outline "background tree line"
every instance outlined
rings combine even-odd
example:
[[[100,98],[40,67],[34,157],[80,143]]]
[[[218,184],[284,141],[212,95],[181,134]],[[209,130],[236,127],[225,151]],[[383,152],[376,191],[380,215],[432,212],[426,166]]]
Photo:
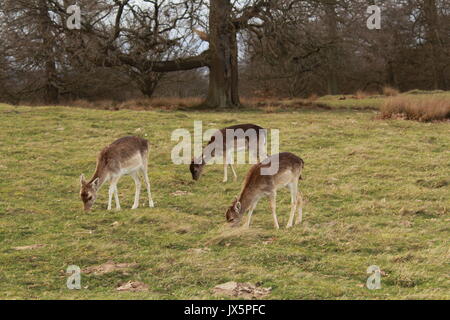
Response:
[[[209,107],[240,106],[239,96],[269,95],[285,97],[350,93],[360,90],[380,91],[385,85],[404,91],[414,89],[450,90],[450,2],[443,0],[387,0],[383,1],[305,0],[209,0],[1,0],[0,7],[0,100],[12,103],[39,102],[51,104],[80,99],[92,100],[105,99],[124,100],[139,97],[166,96],[202,96]],[[382,9],[382,30],[370,30],[366,27],[367,7],[377,3]],[[78,4],[82,11],[81,30],[71,30],[66,26],[68,5]]]

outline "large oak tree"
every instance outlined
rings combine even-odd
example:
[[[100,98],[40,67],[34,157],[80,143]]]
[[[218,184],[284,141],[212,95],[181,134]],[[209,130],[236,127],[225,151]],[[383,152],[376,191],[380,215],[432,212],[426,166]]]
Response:
[[[125,52],[121,48],[116,46],[115,55],[105,63],[113,64],[119,62],[123,64],[146,70],[150,72],[167,72],[189,70],[204,67],[209,67],[209,88],[207,97],[204,104],[211,108],[223,108],[240,106],[238,87],[238,52],[237,31],[247,27],[250,20],[258,16],[262,9],[269,6],[269,1],[265,0],[249,1],[249,3],[238,9],[233,7],[230,0],[210,0],[206,7],[209,9],[208,32],[199,32],[203,41],[209,42],[209,48],[197,55],[169,60],[161,60],[155,61],[152,57],[143,59],[136,59],[136,55]],[[117,1],[118,7],[112,41],[108,45],[109,49],[114,48],[114,42],[125,29],[120,26],[125,6],[130,5],[129,1]],[[155,45],[161,42],[156,40]],[[162,42],[168,42],[165,38]],[[104,60],[98,62],[104,64]],[[154,3],[156,1],[145,1]]]

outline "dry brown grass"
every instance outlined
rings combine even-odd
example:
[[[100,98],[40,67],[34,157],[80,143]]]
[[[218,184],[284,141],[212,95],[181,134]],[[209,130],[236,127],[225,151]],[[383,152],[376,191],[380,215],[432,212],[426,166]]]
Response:
[[[399,118],[409,120],[415,120],[424,122],[450,119],[450,99],[447,97],[419,97],[421,98],[406,96],[397,96],[399,97],[390,98],[386,100],[380,109],[382,119],[393,118]]]
[[[397,96],[400,94],[399,90],[396,89],[389,86],[385,86],[383,89],[383,95],[386,96],[392,97]]]
[[[316,93],[314,93],[310,95],[307,100],[313,102],[314,102],[320,98]]]
[[[121,104],[121,107],[125,109],[141,108],[146,109],[159,108],[157,109],[165,108],[170,109],[174,108],[187,107],[191,107],[199,105],[203,102],[203,99],[199,97],[188,97],[184,98],[170,97],[155,97],[157,98],[145,99],[136,99],[127,101]]]
[[[167,109],[174,109],[197,106],[202,103],[203,99],[199,97],[189,97],[185,98],[160,97],[156,98],[147,98],[133,99],[122,102],[119,102],[111,100],[90,101],[84,100],[77,100],[68,103],[68,105],[83,108],[93,109],[116,110],[126,109],[137,110]]]
[[[89,109],[114,110],[122,110],[126,109],[135,110],[177,110],[187,108],[194,108],[201,105],[204,101],[204,98],[198,97],[173,98],[169,97],[159,97],[157,98],[147,98],[133,99],[121,102],[110,100],[106,100],[90,101],[81,99],[65,103],[66,105],[71,106]],[[241,103],[243,107],[261,109],[267,113],[274,113],[282,110],[303,108],[314,109],[331,109],[317,101],[320,97],[314,94],[306,99],[273,98],[253,97],[241,97]]]
[[[372,94],[368,92],[362,90],[358,90],[354,95],[354,98],[357,99],[365,99],[371,96],[372,96]]]

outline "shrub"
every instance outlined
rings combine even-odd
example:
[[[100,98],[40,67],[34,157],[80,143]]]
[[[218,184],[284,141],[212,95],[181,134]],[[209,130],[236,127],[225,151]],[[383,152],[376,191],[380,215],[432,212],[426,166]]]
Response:
[[[386,85],[383,89],[383,95],[391,97],[398,96],[400,92],[397,89],[387,86]]]
[[[314,102],[319,99],[319,96],[316,94],[314,93],[310,95],[307,100],[311,102]]]
[[[371,94],[367,92],[362,90],[358,90],[354,95],[354,98],[357,99],[365,99],[371,96]]]
[[[380,109],[382,118],[401,118],[409,120],[414,120],[426,122],[427,121],[443,120],[450,119],[450,99],[447,97],[438,97],[434,96],[428,97],[398,96],[399,97],[390,98],[386,100]]]

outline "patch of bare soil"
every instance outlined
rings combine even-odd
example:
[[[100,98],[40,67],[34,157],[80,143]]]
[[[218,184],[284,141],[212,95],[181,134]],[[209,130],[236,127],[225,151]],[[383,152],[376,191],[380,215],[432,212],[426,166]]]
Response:
[[[117,263],[110,261],[109,261],[105,263],[97,266],[94,266],[88,267],[82,270],[82,272],[88,274],[101,275],[107,273],[108,273],[119,270],[124,270],[135,267],[138,265],[135,263]]]
[[[233,281],[221,284],[213,288],[214,295],[224,295],[232,297],[237,297],[247,299],[258,299],[263,298],[269,295],[272,289],[273,288],[264,288],[248,283],[238,283]]]
[[[172,193],[171,194],[171,195],[176,196],[183,196],[192,195],[192,193],[186,191],[182,191],[178,190],[179,191],[176,191]]]
[[[148,285],[144,284],[146,283],[131,281],[126,282],[128,283],[123,284],[116,288],[117,291],[126,291],[137,292],[148,291],[149,289]]]
[[[217,245],[224,245],[229,246],[234,243],[239,242],[254,241],[257,239],[261,238],[263,231],[255,227],[250,228],[250,229],[243,226],[239,227],[234,227],[234,228],[224,224],[219,230],[219,231],[213,234],[212,238],[211,238],[204,243],[208,246]]]
[[[199,254],[202,254],[210,252],[212,250],[209,248],[205,247],[203,248],[192,248],[188,249],[188,252]]]
[[[41,248],[47,246],[44,244],[33,244],[35,245],[23,246],[15,247],[12,249],[20,251],[27,250],[31,250]]]
[[[276,241],[278,239],[274,237],[270,237],[272,238],[269,238],[261,243],[265,244],[263,245],[269,245]]]

